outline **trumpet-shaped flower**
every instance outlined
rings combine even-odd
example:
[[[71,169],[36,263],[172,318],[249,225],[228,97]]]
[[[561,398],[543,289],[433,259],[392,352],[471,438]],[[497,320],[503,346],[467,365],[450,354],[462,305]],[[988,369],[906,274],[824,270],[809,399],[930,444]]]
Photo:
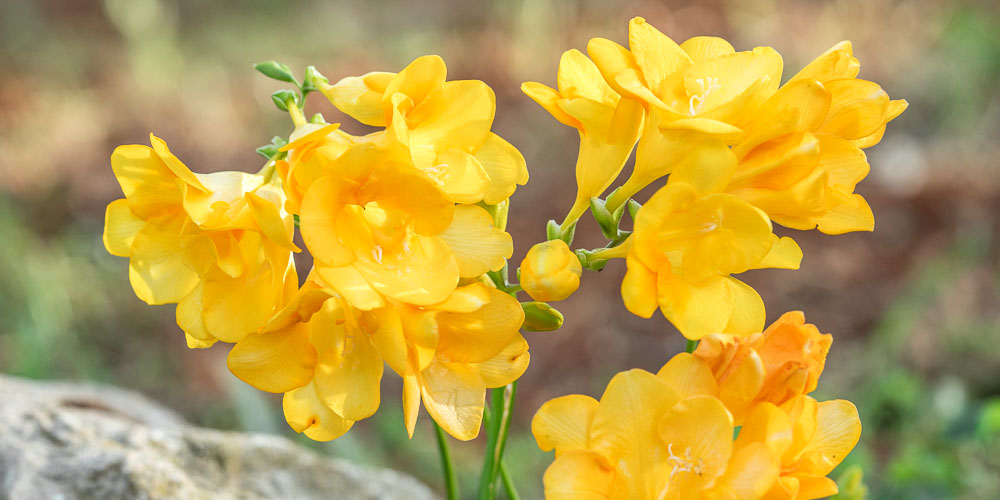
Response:
[[[802,312],[793,311],[784,314],[761,333],[743,337],[715,334],[704,337],[693,355],[709,364],[720,387],[720,396],[740,424],[750,408],[760,402],[767,402],[780,405],[798,396],[807,394],[815,390],[832,342],[832,335],[822,334],[814,325],[806,323]]]
[[[177,314],[178,323],[186,333],[190,347],[205,347],[219,340],[235,342],[262,327],[298,285],[290,251],[299,251],[292,241],[292,217],[282,210],[283,193],[270,174],[247,174],[239,172],[193,173],[171,153],[163,141],[151,135],[152,148],[138,145],[120,146],[112,156],[112,167],[126,197],[108,205],[103,242],[110,253],[130,258],[130,280],[137,297],[150,304],[178,303]]]
[[[577,194],[573,206],[562,225],[573,224],[589,207],[590,199],[599,195],[608,188],[621,171],[642,129],[643,109],[638,101],[623,98],[604,81],[594,63],[576,49],[564,52],[560,61],[557,79],[558,90],[533,82],[522,83],[522,91],[542,106],[559,121],[579,130],[580,146],[576,166]]]
[[[563,240],[557,239],[536,244],[529,250],[520,266],[520,278],[522,289],[537,301],[557,301],[566,299],[579,287],[582,265],[577,257]]]
[[[442,190],[452,202],[472,204],[482,201],[488,204],[496,204],[508,198],[517,186],[527,183],[528,174],[523,156],[507,141],[490,131],[495,111],[495,95],[488,85],[478,80],[446,81],[447,70],[442,58],[433,55],[418,58],[397,74],[379,72],[343,79],[335,84],[322,86],[321,90],[337,108],[365,124],[387,128],[383,133],[376,133],[370,139],[394,141],[405,149],[415,167],[430,177]]]
[[[752,288],[731,276],[752,269],[771,267],[796,269],[801,259],[801,251],[792,239],[776,237],[766,215],[758,209],[734,196],[714,191],[734,165],[731,156],[723,145],[718,144],[682,165],[667,184],[653,196],[638,212],[627,258],[627,272],[622,284],[622,293],[627,309],[640,316],[649,318],[657,308],[689,339],[699,339],[710,333],[749,334],[763,329],[764,307],[761,298]]]
[[[711,395],[686,394],[684,384],[674,385],[672,380],[640,370],[629,370],[613,377],[599,402],[587,396],[573,395],[553,399],[542,406],[532,420],[532,431],[542,450],[555,450],[556,458],[544,475],[545,496],[549,499],[625,499],[760,498],[773,486],[779,472],[778,455],[764,444],[734,449],[732,417],[721,402]]]

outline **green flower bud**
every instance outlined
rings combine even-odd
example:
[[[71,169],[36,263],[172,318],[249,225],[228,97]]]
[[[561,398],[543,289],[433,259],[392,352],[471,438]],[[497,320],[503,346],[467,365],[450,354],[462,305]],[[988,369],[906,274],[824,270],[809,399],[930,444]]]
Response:
[[[527,331],[551,331],[559,329],[563,325],[564,317],[560,312],[545,302],[532,301],[523,303],[521,305],[525,315],[525,319],[522,328]]]

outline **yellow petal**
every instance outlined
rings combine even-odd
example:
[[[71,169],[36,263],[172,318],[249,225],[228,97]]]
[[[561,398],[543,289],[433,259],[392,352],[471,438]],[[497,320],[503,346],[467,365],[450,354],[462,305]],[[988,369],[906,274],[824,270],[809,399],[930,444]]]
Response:
[[[618,95],[606,82],[595,64],[581,52],[575,49],[564,51],[561,57],[559,65],[557,78],[559,93],[565,98],[584,98],[614,107],[618,100]]]
[[[181,202],[181,191],[176,182],[177,178],[160,159],[150,147],[139,145],[124,145],[116,148],[111,157],[112,168],[133,213],[138,217],[144,220],[178,210]]]
[[[431,306],[434,310],[458,313],[469,313],[477,311],[489,302],[491,297],[490,287],[480,282],[458,287],[454,290],[445,301]]]
[[[624,96],[632,97],[645,102],[659,102],[658,98],[646,87],[639,74],[640,70],[631,52],[617,43],[603,38],[593,38],[588,42],[587,49],[588,53],[606,81],[615,91]],[[618,83],[618,77],[627,72],[632,84],[628,90]]]
[[[728,183],[736,167],[736,158],[731,151],[723,142],[714,140],[705,140],[700,143],[674,168],[670,178],[670,182],[683,182],[694,188],[696,192],[702,195],[720,192]]]
[[[745,418],[751,404],[762,388],[766,374],[763,363],[758,354],[751,350],[748,355],[720,384],[719,397],[733,414],[737,424],[741,424]]]
[[[855,78],[859,71],[860,65],[857,59],[853,57],[853,49],[850,41],[841,41],[836,44],[811,62],[789,80],[791,81],[802,80],[816,80],[823,82],[838,79],[846,79]]]
[[[779,458],[793,445],[792,425],[787,414],[770,402],[763,402],[753,406],[742,425],[742,427],[734,445],[737,450],[758,443],[765,443]]]
[[[317,394],[334,412],[350,420],[360,420],[374,414],[380,404],[380,382],[383,371],[383,360],[368,333],[358,328],[355,322],[344,316],[354,314],[347,308],[341,308],[332,300],[325,303],[322,310],[314,315],[309,323],[310,339],[318,354],[314,381]]]
[[[636,60],[637,65],[641,68],[645,81],[653,92],[657,93],[667,77],[691,64],[691,60],[687,53],[674,41],[649,24],[641,17],[634,17],[629,24],[629,47]]]
[[[391,79],[387,85],[383,97],[383,109],[385,113],[384,123],[392,123],[392,114],[390,102],[394,95],[398,93],[407,96],[416,104],[421,102],[435,89],[444,84],[447,76],[447,70],[443,59],[436,55],[426,55],[416,59]]]
[[[136,234],[131,247],[129,274],[130,282],[138,298],[152,305],[180,302],[195,286],[199,278],[197,274],[185,265],[183,256],[180,250],[180,238],[186,217],[181,216],[172,216],[149,220]]]
[[[524,320],[524,314],[519,302],[514,298],[494,288],[488,288],[490,295],[490,301],[477,311],[468,313],[453,313],[443,312],[438,315],[439,332],[438,351],[453,361],[468,363],[482,362],[496,355],[509,345],[515,339]]]
[[[848,79],[831,81],[824,84],[831,94],[831,104],[827,120],[821,127],[819,131],[848,139],[858,139],[869,135],[876,131],[880,126],[885,124],[889,102],[889,97],[879,85],[865,80]]]
[[[245,198],[257,223],[266,237],[288,250],[295,252],[302,252],[292,241],[292,221],[291,217],[282,218],[280,212],[280,205],[266,199],[252,192],[247,192]]]
[[[217,342],[215,339],[209,340],[203,340],[195,337],[189,334],[185,334],[187,347],[190,349],[201,349],[208,348],[212,346]]]
[[[874,227],[874,218],[871,208],[863,197],[858,194],[845,194],[831,189],[829,196],[835,200],[832,208],[817,220],[817,229],[826,234],[841,234],[856,231],[872,231]]]
[[[231,278],[219,272],[205,281],[203,293],[203,316],[206,328],[212,335],[226,342],[238,342],[247,335],[258,330],[266,324],[280,305],[283,289],[274,285],[275,272],[284,277],[285,267],[275,269],[268,266],[259,272],[246,272],[238,278]],[[257,233],[245,233],[244,240]],[[286,265],[290,256],[290,252],[285,258]]]
[[[739,335],[748,335],[762,330],[765,322],[765,307],[759,294],[750,286],[734,278],[728,277],[727,281],[731,287],[733,300],[733,309],[728,323],[723,332]]]
[[[446,195],[450,201],[457,203],[476,203],[481,201],[489,188],[490,179],[487,173],[476,157],[460,149],[452,148],[438,154],[433,166],[421,170],[431,178]]]
[[[659,421],[659,437],[676,456],[692,456],[701,466],[697,482],[707,482],[719,476],[724,472],[732,454],[733,446],[733,419],[721,401],[715,397],[700,395],[681,400],[665,413]],[[676,480],[682,482],[696,475],[690,471],[678,471]]]
[[[485,397],[485,385],[473,368],[465,364],[443,361],[439,358],[419,375],[424,406],[432,418],[449,434],[459,440],[466,441],[473,439],[478,435],[482,419]]]
[[[650,318],[657,308],[656,274],[644,266],[636,256],[630,254],[626,259],[627,271],[621,286],[621,292],[625,306],[632,313],[644,318]]]
[[[582,127],[581,122],[561,109],[559,103],[562,98],[558,91],[547,86],[536,82],[524,82],[521,86],[522,92],[540,105],[561,123],[578,129]]]
[[[858,442],[861,432],[861,424],[856,407],[848,401],[842,400],[823,401],[817,405],[816,424],[816,431],[801,451],[802,464],[799,469],[820,476],[824,476],[830,473],[846,456]]]
[[[527,343],[521,335],[517,335],[503,350],[486,361],[470,364],[478,373],[487,388],[502,387],[518,379],[525,372],[530,360]]]
[[[342,243],[337,233],[337,221],[350,194],[347,183],[334,176],[325,176],[312,183],[302,200],[300,214],[300,226],[304,242],[315,259],[324,265],[334,267],[344,266],[356,260],[353,251]]]
[[[475,153],[475,157],[486,172],[489,179],[489,184],[483,200],[486,204],[496,204],[510,197],[515,190],[515,185],[523,185],[527,183],[529,176],[524,157],[514,146],[496,134],[490,133],[484,143]]]
[[[719,37],[703,36],[696,36],[688,39],[679,45],[688,54],[691,59],[695,63],[721,56],[734,53],[736,51],[729,42]]]
[[[531,423],[531,430],[540,448],[544,451],[556,450],[556,458],[570,451],[588,449],[590,427],[599,405],[598,401],[588,396],[575,394],[560,397],[550,400],[543,404],[535,414]]]
[[[819,139],[820,153],[819,162],[820,168],[827,172],[829,185],[841,191],[852,192],[858,183],[868,175],[870,168],[865,153],[859,148],[848,141],[835,136],[821,135]]]
[[[615,491],[615,470],[604,467],[604,460],[598,454],[588,451],[578,450],[559,457],[546,469],[543,479],[545,498],[549,500],[623,500],[628,498],[627,492]]]
[[[757,442],[737,450],[730,461],[724,475],[719,478],[717,487],[724,488],[735,495],[733,498],[738,499],[762,498],[771,488],[778,478],[781,467],[778,457],[763,443]]]
[[[313,440],[320,441],[327,441],[335,439],[348,431],[355,422],[343,418],[334,413],[321,401],[316,392],[314,384],[310,384],[286,393],[283,398],[282,405],[285,417],[291,427],[297,432],[304,433]]]
[[[699,395],[717,396],[719,389],[718,384],[708,365],[702,360],[689,353],[679,353],[672,358],[657,372],[657,376],[664,380],[684,398]]]
[[[779,237],[772,234],[774,242],[769,252],[755,268],[762,268],[799,269],[803,255],[801,249],[793,239],[789,237]]]
[[[831,479],[827,477],[822,477],[802,475],[797,477],[799,488],[795,499],[808,500],[826,498],[836,494],[838,491],[838,485]]]
[[[245,382],[263,391],[278,393],[287,392],[307,384],[312,380],[316,358],[316,352],[309,340],[308,329],[301,323],[280,331],[251,335],[238,342],[232,349],[227,358],[227,365],[232,373]]]
[[[609,383],[600,401],[600,405],[594,415],[590,430],[590,449],[606,457],[613,462],[619,459],[643,461],[638,450],[651,449],[650,444],[657,442],[657,433],[656,424],[662,414],[680,400],[680,395],[661,379],[650,373],[639,369],[633,369],[615,375]],[[638,469],[631,472],[633,478],[643,477],[641,462]]]
[[[364,276],[352,264],[341,267],[317,267],[316,272],[324,283],[341,295],[355,308],[366,311],[380,308],[385,306],[385,299],[378,293]]]
[[[668,272],[660,272],[657,276],[657,295],[660,308],[666,318],[671,321],[685,337],[691,340],[697,340],[710,333],[723,333],[732,315],[734,301],[732,288],[725,277],[721,276],[706,279],[697,283],[691,283]]]
[[[416,374],[407,374],[403,376],[403,409],[405,425],[408,433],[408,437],[412,439],[420,408],[420,388],[418,378]]]
[[[473,205],[460,205],[455,208],[454,217],[450,226],[438,236],[448,245],[458,264],[460,277],[475,277],[492,270],[498,270],[502,268],[507,258],[512,257],[513,247],[511,236],[495,226],[492,216],[483,208]]]
[[[383,99],[385,90],[389,83],[396,75],[395,73],[381,72],[371,72],[359,77],[349,77],[341,79],[328,90],[323,92],[336,108],[360,122],[370,126],[385,127],[385,116],[383,110]]]
[[[119,199],[110,203],[107,207],[105,217],[105,224],[103,236],[103,241],[106,249],[113,255],[127,257],[131,254],[131,246],[137,234],[146,223],[131,213],[126,199]]]
[[[423,236],[417,235],[410,238],[406,250],[396,253],[385,254],[379,263],[369,255],[359,259],[353,265],[359,271],[377,292],[400,301],[417,305],[430,305],[443,301],[454,290],[459,280],[458,265],[447,244],[441,239],[435,236]],[[321,269],[320,274],[326,278]]]
[[[432,145],[437,148],[445,144],[471,151],[483,144],[489,134],[495,111],[495,95],[491,88],[482,81],[474,80],[462,80],[447,82],[430,92],[425,100],[417,105],[409,116],[411,148]],[[415,165],[421,166],[415,157]]]
[[[813,80],[803,80],[786,84],[776,91],[763,105],[752,123],[748,137],[734,148],[734,153],[741,158],[754,148],[762,143],[789,133],[804,131],[816,131],[826,119],[831,101],[830,92],[821,84]]]
[[[192,172],[173,154],[169,150],[165,142],[151,133],[150,136],[150,142],[155,152],[160,159],[175,176],[186,184],[203,191],[210,190],[201,181],[197,174]]]

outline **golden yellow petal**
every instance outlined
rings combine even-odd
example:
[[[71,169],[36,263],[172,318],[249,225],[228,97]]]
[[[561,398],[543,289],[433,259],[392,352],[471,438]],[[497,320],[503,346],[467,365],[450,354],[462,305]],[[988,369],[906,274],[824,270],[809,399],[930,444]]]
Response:
[[[437,154],[432,167],[421,169],[425,174],[433,180],[452,202],[474,204],[482,200],[490,186],[490,179],[487,173],[476,157],[467,152],[457,148],[451,148]]]
[[[856,407],[851,402],[844,400],[821,401],[817,406],[815,432],[800,452],[801,462],[798,470],[820,476],[826,476],[842,461],[858,442],[861,432],[861,424]]]
[[[715,140],[704,140],[696,145],[686,157],[675,166],[670,178],[670,182],[682,182],[692,186],[699,195],[704,195],[722,191],[729,182],[736,167],[737,161],[731,150],[723,142]]]
[[[423,403],[429,414],[447,433],[459,440],[468,441],[478,436],[483,414],[486,387],[474,368],[466,364],[446,362],[439,358],[419,375]]]
[[[561,57],[558,70],[557,80],[559,92],[563,98],[584,98],[613,107],[618,101],[619,96],[607,83],[596,65],[581,52],[575,49],[564,51]]]
[[[725,474],[719,478],[716,488],[723,488],[734,495],[732,498],[739,499],[758,499],[763,497],[777,481],[781,466],[777,455],[768,448],[764,443],[756,442],[737,450],[728,464]]]
[[[544,451],[556,450],[556,458],[570,451],[588,449],[590,427],[599,405],[598,401],[589,396],[573,394],[552,399],[543,404],[535,414],[531,423],[531,430],[539,447]]]
[[[344,316],[355,314],[347,308],[340,308],[333,300],[325,302],[322,310],[313,315],[308,325],[310,339],[318,354],[314,382],[317,394],[334,412],[350,420],[360,420],[374,414],[380,404],[380,383],[383,371],[383,359],[367,332],[361,330],[351,319]]]
[[[518,379],[524,372],[529,364],[530,358],[527,341],[521,335],[517,335],[503,350],[486,361],[470,364],[480,376],[487,388],[502,387]]]
[[[215,339],[207,340],[203,340],[186,333],[185,335],[187,347],[190,349],[201,349],[208,348],[212,346],[217,342]]]
[[[136,233],[131,246],[129,273],[130,282],[138,298],[151,305],[174,303],[184,298],[195,286],[199,279],[198,274],[185,265],[179,242],[187,218],[183,216],[168,216],[150,220]]]
[[[578,129],[582,126],[578,120],[565,112],[559,105],[559,101],[563,99],[559,92],[543,84],[535,82],[524,82],[521,86],[521,91],[540,105],[561,123]]]
[[[524,185],[528,181],[529,175],[523,155],[511,144],[496,134],[490,133],[481,147],[474,153],[476,158],[489,177],[489,184],[483,200],[486,204],[496,204],[510,197],[515,190],[515,185]]]
[[[828,116],[820,131],[841,137],[845,139],[859,139],[870,135],[887,122],[887,114],[889,103],[889,97],[879,85],[865,80],[847,79],[849,80],[834,80],[823,84],[831,94],[831,104]]]
[[[165,142],[151,133],[150,136],[150,142],[155,152],[160,159],[176,177],[185,183],[200,190],[205,191],[210,190],[201,181],[198,175],[194,173],[186,166],[174,155],[170,152]]]
[[[827,477],[818,476],[797,475],[799,490],[794,500],[809,500],[825,498],[835,495],[838,491],[838,486],[833,480]]]
[[[381,72],[371,72],[359,77],[347,77],[342,79],[328,89],[323,92],[335,107],[360,122],[371,126],[382,127],[386,126],[383,104],[384,93],[389,83],[396,75],[395,73]]]
[[[660,308],[666,318],[688,339],[697,340],[710,333],[724,333],[732,314],[734,301],[732,288],[724,276],[712,277],[697,283],[692,283],[670,273],[660,272],[657,276],[657,296]]]
[[[477,311],[468,313],[455,313],[443,312],[438,315],[439,337],[437,350],[451,360],[466,363],[473,363],[485,361],[501,352],[518,336],[518,332],[524,320],[524,314],[519,302],[513,297],[493,288],[488,288],[490,295],[490,301]]]
[[[543,479],[545,498],[549,500],[623,500],[628,498],[627,492],[615,491],[615,470],[606,468],[602,457],[595,453],[582,450],[578,450],[558,457],[546,470]]]
[[[181,192],[176,181],[176,177],[160,159],[150,147],[139,145],[124,145],[116,148],[111,157],[112,168],[133,213],[141,219],[145,220],[179,210],[181,202]]]
[[[630,254],[626,259],[627,271],[621,286],[621,292],[625,306],[632,313],[644,318],[650,318],[657,308],[656,274],[640,262],[636,256]]]
[[[724,473],[733,451],[733,418],[719,399],[711,396],[700,395],[683,399],[671,407],[659,420],[659,437],[674,456],[692,456],[701,466],[698,481],[708,482]],[[679,472],[677,480],[683,480],[682,476],[696,476],[690,471]]]
[[[339,267],[316,267],[315,271],[325,284],[334,290],[355,308],[366,311],[385,307],[385,298],[375,290],[371,283],[352,265]]]
[[[420,408],[420,387],[417,375],[410,373],[403,375],[403,406],[404,420],[408,435],[408,437],[412,439]]]
[[[355,260],[355,253],[340,241],[337,232],[337,220],[342,212],[349,192],[348,183],[334,176],[324,176],[312,183],[302,201],[300,214],[300,226],[303,239],[312,256],[317,260],[320,266],[338,267],[348,265]]]
[[[729,42],[719,37],[705,36],[697,36],[688,39],[679,45],[689,56],[694,63],[734,53],[736,51]]]
[[[831,187],[844,192],[852,192],[858,183],[868,175],[870,168],[865,154],[861,149],[850,142],[835,136],[827,135],[820,135],[819,140],[820,152],[819,165],[828,175],[828,182]]]
[[[245,382],[263,391],[278,393],[287,392],[307,384],[313,379],[314,367],[317,359],[315,349],[309,341],[308,329],[301,323],[279,331],[250,335],[238,342],[232,349],[227,358],[227,365],[233,374]]]
[[[458,264],[460,276],[466,278],[479,276],[487,272],[501,269],[508,258],[512,257],[513,249],[512,238],[508,233],[494,226],[493,218],[487,211],[477,205],[460,205],[455,208],[454,217],[450,226],[438,235],[449,247]]]
[[[384,254],[379,262],[371,256],[364,256],[355,262],[354,266],[376,291],[384,295],[406,303],[425,306],[440,302],[447,298],[457,285],[459,280],[459,272],[458,265],[450,249],[440,237],[415,235],[409,239],[403,251]],[[321,269],[320,274],[326,278]]]
[[[283,248],[295,252],[301,252],[301,249],[296,246],[292,240],[293,230],[292,217],[281,218],[280,206],[252,192],[248,192],[245,196],[255,220],[266,237],[273,241]]]
[[[833,207],[817,220],[817,229],[826,234],[841,234],[856,231],[872,231],[874,227],[874,216],[870,207],[865,199],[860,194],[845,194],[835,190],[831,190],[828,194],[834,201]]]
[[[750,446],[756,443],[762,443],[766,445],[780,458],[793,444],[792,425],[787,414],[772,403],[764,402],[753,406],[750,410],[735,441],[734,448],[739,449]]]
[[[204,282],[203,299],[203,317],[207,331],[222,341],[237,342],[249,334],[257,331],[264,326],[280,306],[283,289],[275,287],[273,281],[275,271],[284,276],[285,268],[274,269],[269,266],[259,272],[246,272],[238,278],[231,278],[220,272],[214,274]]]
[[[290,427],[297,432],[304,433],[310,438],[317,441],[327,441],[335,439],[348,431],[355,422],[343,418],[332,411],[322,402],[316,392],[314,384],[310,384],[286,393],[283,398],[282,405],[285,417]]]
[[[685,51],[675,42],[654,27],[650,25],[641,17],[634,17],[629,24],[629,47],[635,59],[637,65],[642,71],[645,82],[654,93],[658,93],[664,81],[669,76],[691,64],[691,59]]]
[[[447,69],[442,57],[435,55],[425,55],[417,58],[392,78],[386,86],[383,96],[383,103],[382,108],[385,112],[384,123],[392,123],[392,116],[391,105],[387,105],[396,94],[402,94],[410,98],[415,105],[422,102],[430,93],[444,84],[447,76]]]
[[[717,396],[719,389],[718,384],[709,366],[702,360],[689,353],[679,353],[672,358],[657,372],[657,376],[664,380],[684,398],[699,395]]]
[[[799,269],[803,255],[801,249],[795,241],[789,237],[779,237],[772,234],[774,242],[769,252],[760,262],[755,268]]]
[[[432,147],[440,151],[443,144],[465,149],[470,152],[482,145],[490,133],[495,111],[495,95],[492,89],[482,81],[474,80],[449,81],[431,91],[423,102],[418,103],[408,117],[411,149]],[[422,167],[414,157],[417,167]]]
[[[744,358],[720,385],[719,397],[733,414],[737,425],[742,424],[752,403],[762,388],[766,373],[763,363],[756,351],[751,350],[746,358]]]
[[[850,41],[841,41],[836,44],[811,62],[789,80],[790,82],[800,80],[816,80],[823,82],[839,79],[849,79],[857,76],[860,66],[858,60],[853,57],[853,49]]]
[[[470,313],[478,310],[489,302],[491,297],[490,287],[480,282],[478,282],[456,288],[445,301],[431,306],[434,310],[458,313]]]
[[[630,473],[633,479],[641,478],[647,470],[642,466],[643,450],[655,451],[653,444],[658,441],[656,424],[664,413],[680,400],[680,395],[663,380],[644,370],[632,369],[615,375],[609,383],[600,400],[600,405],[594,414],[590,430],[589,448],[614,462],[621,459],[638,466]]]
[[[126,199],[119,199],[110,203],[107,207],[105,217],[105,223],[103,235],[103,242],[108,252],[115,256],[128,257],[131,253],[131,246],[137,234],[146,223],[131,213]]]
[[[627,71],[638,79],[640,71],[631,52],[617,43],[603,38],[593,38],[588,42],[587,49],[589,55],[609,86],[621,95],[631,97],[645,101],[647,97],[653,100],[659,101],[642,82],[636,81],[634,87],[641,90],[639,96],[620,86],[617,81],[617,76]]]

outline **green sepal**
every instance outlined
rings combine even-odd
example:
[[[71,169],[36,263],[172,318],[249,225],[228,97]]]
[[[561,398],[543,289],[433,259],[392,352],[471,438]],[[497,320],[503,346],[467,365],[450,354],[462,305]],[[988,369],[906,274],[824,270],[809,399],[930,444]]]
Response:
[[[316,83],[328,84],[329,80],[321,74],[318,71],[315,67],[311,65],[307,67],[303,83],[301,87],[303,93],[306,93],[319,90],[320,86]]]
[[[583,249],[578,249],[574,251],[583,268],[595,271],[601,271],[609,261],[606,259],[592,259],[590,255],[595,252]]]
[[[254,64],[253,68],[270,78],[296,84],[296,86],[300,86],[292,74],[291,70],[288,66],[273,60]]]
[[[297,103],[297,96],[295,92],[287,89],[282,89],[271,94],[272,100],[278,109],[288,112],[288,102],[291,101]]]
[[[316,113],[309,119],[309,123],[323,125],[327,124],[327,123],[324,116],[320,113]]]
[[[636,220],[640,207],[641,209],[641,204],[636,201],[632,199],[629,199],[626,205],[627,205],[630,216],[633,222]]]
[[[547,240],[551,240],[560,239],[567,243],[567,245],[571,245],[575,234],[576,221],[574,222],[566,228],[563,227],[554,220],[549,220],[546,227]]]
[[[559,329],[562,325],[564,321],[564,315],[547,303],[543,302],[533,301],[521,303],[525,318],[522,328],[526,331],[534,332],[545,331],[551,331]]]
[[[606,201],[596,197],[590,199],[590,204],[591,212],[598,223],[604,236],[610,240],[614,240],[618,239],[620,235],[619,226],[626,205],[619,206],[613,213],[608,210],[606,206]]]
[[[255,151],[266,159],[280,159],[285,156],[286,153],[278,151],[280,148],[287,144],[287,140],[280,136],[274,136],[269,144],[256,148]]]

